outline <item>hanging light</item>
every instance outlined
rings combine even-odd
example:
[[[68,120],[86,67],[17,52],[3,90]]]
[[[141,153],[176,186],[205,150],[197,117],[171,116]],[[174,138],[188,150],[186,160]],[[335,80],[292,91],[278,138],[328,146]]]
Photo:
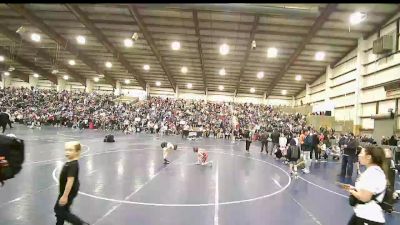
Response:
[[[226,75],[226,72],[224,68],[223,67],[220,71],[219,69],[219,75],[223,76]]]
[[[221,55],[227,55],[229,52],[229,45],[228,45],[225,43],[221,45],[219,50]]]

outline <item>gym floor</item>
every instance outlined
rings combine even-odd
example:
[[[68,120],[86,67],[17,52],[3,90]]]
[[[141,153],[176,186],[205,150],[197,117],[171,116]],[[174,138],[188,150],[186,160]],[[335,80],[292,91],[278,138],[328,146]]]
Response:
[[[184,140],[179,136],[165,136],[161,138],[150,134],[137,134],[125,135],[121,132],[114,132],[116,143],[104,143],[103,139],[107,132],[91,130],[80,131],[64,128],[43,127],[42,129],[29,129],[21,125],[15,125],[14,129],[7,129],[6,133],[12,133],[25,140],[26,158],[22,171],[13,179],[7,181],[4,187],[0,188],[0,225],[44,225],[55,224],[53,209],[58,193],[57,182],[61,166],[65,162],[64,151],[64,142],[79,139],[84,146],[80,161],[80,192],[72,207],[72,211],[91,224],[102,225],[211,225],[259,225],[263,224],[286,225],[309,225],[313,224],[332,225],[346,224],[354,211],[348,204],[347,193],[335,185],[340,165],[338,162],[312,163],[311,174],[302,175],[297,179],[290,179],[287,166],[260,152],[260,143],[253,142],[250,148],[250,154],[245,153],[245,141],[216,140],[208,137],[198,141]],[[196,157],[192,150],[193,145],[209,149],[209,160],[213,161],[213,167],[195,165]],[[178,150],[170,156],[171,165],[163,165],[161,145],[163,140],[178,144]],[[388,225],[400,224],[400,213],[386,214]],[[400,211],[397,203],[395,211]],[[396,187],[400,186],[396,180]]]

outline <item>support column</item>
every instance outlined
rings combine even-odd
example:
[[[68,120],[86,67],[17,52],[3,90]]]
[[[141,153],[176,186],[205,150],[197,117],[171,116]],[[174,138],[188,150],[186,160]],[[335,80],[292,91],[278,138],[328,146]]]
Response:
[[[150,87],[149,83],[146,83],[146,91],[145,89],[146,93],[146,98],[149,99],[150,97]]]
[[[292,108],[294,108],[296,103],[295,97],[293,95],[292,97]]]
[[[236,88],[233,96],[233,103],[236,103],[237,90]]]
[[[121,83],[118,81],[116,81],[116,87],[114,93],[114,95],[120,95],[121,93]]]
[[[86,85],[85,92],[89,93],[93,92],[93,87],[94,85],[93,80],[89,79],[86,79]]]
[[[2,89],[6,88],[11,86],[11,77],[9,76],[5,76],[3,73],[2,78]]]
[[[176,85],[175,98],[178,99],[179,95],[179,87],[177,86]]]
[[[309,104],[311,101],[311,94],[310,96],[311,92],[310,84],[308,83],[306,83],[306,91],[305,100],[304,104]]]
[[[365,74],[365,68],[363,65],[367,60],[367,54],[363,51],[367,45],[368,43],[362,37],[358,39],[357,53],[356,66],[356,71],[355,92],[355,107],[354,105],[355,110],[353,121],[354,121],[353,128],[353,132],[356,136],[360,133],[361,125],[361,119],[360,117],[362,113],[361,96],[361,88],[363,84],[364,80],[363,78],[363,74]]]
[[[330,102],[331,90],[332,82],[331,78],[333,77],[333,70],[329,64],[326,69],[326,73],[325,90],[325,103],[329,103]]]
[[[57,91],[61,91],[66,90],[66,80],[65,80],[62,78],[57,78]]]
[[[37,88],[38,82],[39,79],[33,76],[34,75],[29,75],[29,83],[30,87],[32,87]]]
[[[206,88],[205,93],[205,101],[207,104],[208,100],[208,88]]]

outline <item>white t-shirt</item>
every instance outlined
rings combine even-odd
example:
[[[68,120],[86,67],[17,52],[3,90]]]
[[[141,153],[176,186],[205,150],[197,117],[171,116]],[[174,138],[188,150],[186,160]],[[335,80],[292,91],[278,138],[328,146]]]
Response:
[[[374,195],[380,193],[385,190],[386,186],[386,177],[382,169],[378,166],[370,166],[366,171],[362,173],[356,182],[355,186],[357,190],[363,189],[373,193]],[[375,200],[373,200],[365,204],[358,204],[354,207],[354,211],[357,217],[380,223],[385,223],[385,219],[384,216],[383,211],[379,205],[377,204]],[[376,197],[376,201],[382,202],[385,192]]]

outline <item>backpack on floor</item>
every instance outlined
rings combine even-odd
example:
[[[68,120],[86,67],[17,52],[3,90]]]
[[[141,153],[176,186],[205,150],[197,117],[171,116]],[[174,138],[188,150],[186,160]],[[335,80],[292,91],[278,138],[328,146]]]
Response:
[[[104,141],[105,142],[115,142],[114,137],[113,135],[109,134],[110,135],[106,135]]]
[[[13,137],[9,137],[4,135],[0,135],[0,182],[3,186],[4,181],[12,178],[21,171],[24,160],[24,141],[20,139]]]

